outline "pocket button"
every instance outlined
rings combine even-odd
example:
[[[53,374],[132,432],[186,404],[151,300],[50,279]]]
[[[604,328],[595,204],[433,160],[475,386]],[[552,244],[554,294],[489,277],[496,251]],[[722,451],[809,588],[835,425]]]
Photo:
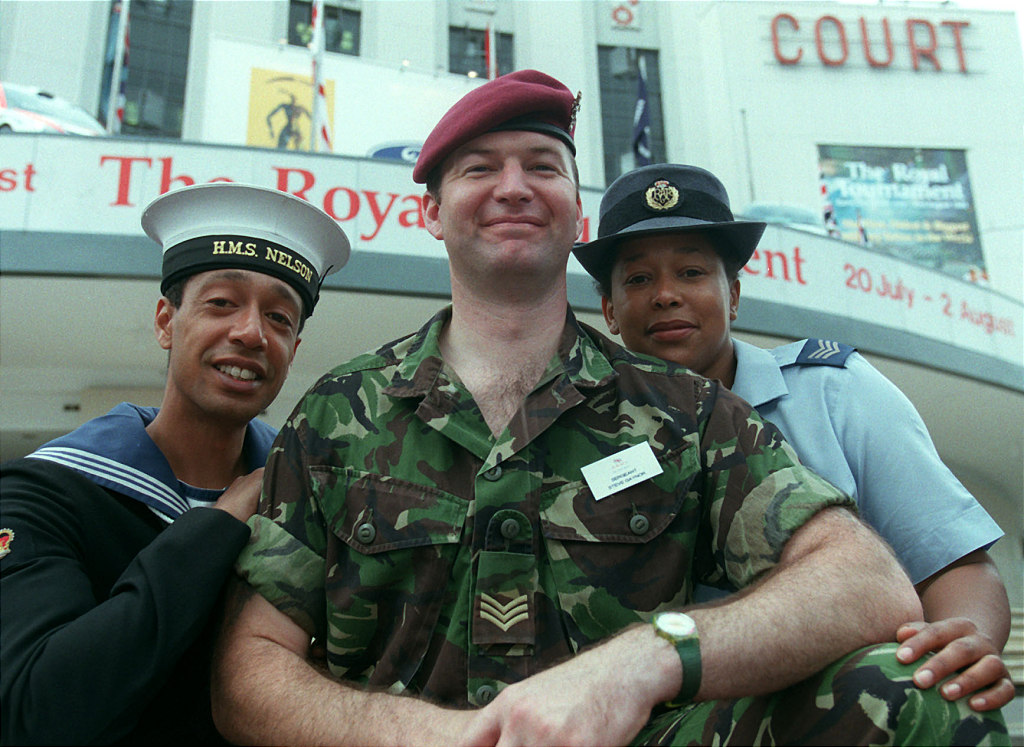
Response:
[[[636,535],[642,535],[648,532],[650,527],[650,523],[647,517],[640,514],[634,514],[629,521],[629,529]]]
[[[369,544],[374,541],[376,534],[375,527],[369,522],[359,525],[356,531],[356,537],[362,544]]]

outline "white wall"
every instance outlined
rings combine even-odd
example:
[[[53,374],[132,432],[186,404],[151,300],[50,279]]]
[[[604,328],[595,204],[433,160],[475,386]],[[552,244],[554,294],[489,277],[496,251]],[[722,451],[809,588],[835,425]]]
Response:
[[[724,179],[737,207],[752,199],[748,185],[752,178],[756,201],[797,204],[820,210],[817,174],[817,144],[965,149],[984,254],[994,289],[1018,299],[1024,292],[1021,258],[1024,247],[1019,217],[1024,200],[1024,84],[1019,37],[1012,12],[961,11],[954,6],[859,5],[831,3],[719,2],[699,12],[688,3],[668,3],[670,43],[662,47],[662,70],[675,65],[687,71],[670,84],[679,88],[675,97],[666,89],[668,119],[683,121],[682,144],[670,143],[670,157],[706,166]],[[814,22],[826,14],[840,19],[846,31],[850,57],[843,66],[827,67],[818,60],[814,39]],[[911,18],[925,19],[937,29],[939,73],[925,63],[919,71],[912,70],[904,23]],[[770,20],[781,11],[797,17],[803,57],[798,65],[782,65],[774,58]],[[882,18],[889,19],[895,58],[888,69],[872,69],[865,61],[858,24],[863,16],[874,41],[880,42]],[[943,21],[968,21],[961,33],[967,73],[961,73],[951,32]],[[753,174],[748,174],[740,109],[745,109]],[[783,49],[787,56],[795,53],[792,40]],[[873,55],[885,57],[879,45]]]
[[[97,112],[110,4],[108,0],[4,0],[0,5],[0,80],[38,86],[78,104],[91,113]]]
[[[1024,234],[1019,217],[1024,200],[1024,74],[1019,35],[1012,11],[962,10],[951,4],[866,4],[762,1],[686,2],[645,0],[637,6],[640,22],[625,29],[610,20],[618,3],[607,0],[486,3],[432,0],[367,0],[362,3],[362,62],[395,70],[407,59],[412,73],[447,78],[447,25],[493,20],[501,30],[514,32],[517,67],[544,69],[584,94],[577,132],[582,183],[604,186],[596,46],[604,43],[660,49],[668,160],[707,166],[724,180],[738,208],[752,199],[818,207],[817,143],[965,149],[983,248],[993,289],[1016,299],[1024,298]],[[4,0],[0,7],[0,78],[41,84],[93,111],[97,108],[109,0]],[[286,35],[288,0],[196,0],[186,98],[185,139],[210,138],[212,117],[222,116],[223,104],[209,90],[224,63],[214,39],[243,41],[260,46],[261,62],[302,70],[308,67],[303,50],[277,44]],[[944,71],[911,70],[905,27],[907,18],[922,18],[938,29],[938,56]],[[826,14],[840,19],[848,36],[849,60],[842,66],[828,67],[817,61],[813,23]],[[874,54],[881,57],[880,22],[889,19],[896,59],[888,69],[871,69],[864,60],[857,21],[863,16],[875,41]],[[778,13],[791,13],[801,26],[783,40],[786,54],[801,45],[802,63],[782,66],[772,52],[771,21]],[[357,99],[336,114],[347,127],[358,127],[372,104]],[[961,32],[968,72],[960,73],[947,21],[967,21]],[[394,114],[415,122],[435,122],[435,109],[414,101]],[[325,65],[329,75],[342,55],[327,53]]]

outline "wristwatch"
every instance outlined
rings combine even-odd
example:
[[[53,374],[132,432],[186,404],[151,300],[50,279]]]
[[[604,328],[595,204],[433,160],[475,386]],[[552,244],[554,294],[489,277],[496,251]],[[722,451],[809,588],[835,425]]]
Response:
[[[679,612],[662,612],[655,615],[652,622],[656,634],[674,645],[682,663],[682,685],[676,698],[666,704],[670,706],[680,706],[691,702],[699,690],[701,678],[701,664],[698,632],[695,621],[687,614]]]

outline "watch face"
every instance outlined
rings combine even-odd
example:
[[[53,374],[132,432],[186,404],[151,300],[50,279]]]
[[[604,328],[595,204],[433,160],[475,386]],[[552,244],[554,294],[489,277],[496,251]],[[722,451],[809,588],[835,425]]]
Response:
[[[656,623],[659,628],[674,637],[683,637],[691,635],[696,632],[696,625],[692,618],[683,613],[673,612],[660,614],[656,619]]]

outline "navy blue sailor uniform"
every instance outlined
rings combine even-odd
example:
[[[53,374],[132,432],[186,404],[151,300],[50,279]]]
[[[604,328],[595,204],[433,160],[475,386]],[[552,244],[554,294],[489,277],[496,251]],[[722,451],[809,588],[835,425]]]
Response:
[[[122,403],[106,414],[49,443],[27,457],[0,465],[0,658],[0,728],[3,744],[123,743],[128,744],[223,744],[211,720],[209,701],[209,664],[216,623],[214,610],[237,555],[249,537],[248,527],[224,511],[206,509],[223,491],[198,491],[178,482],[163,455],[144,430],[158,410]],[[264,465],[276,430],[255,419],[247,428],[243,450],[250,470]],[[63,682],[90,685],[62,688]]]

